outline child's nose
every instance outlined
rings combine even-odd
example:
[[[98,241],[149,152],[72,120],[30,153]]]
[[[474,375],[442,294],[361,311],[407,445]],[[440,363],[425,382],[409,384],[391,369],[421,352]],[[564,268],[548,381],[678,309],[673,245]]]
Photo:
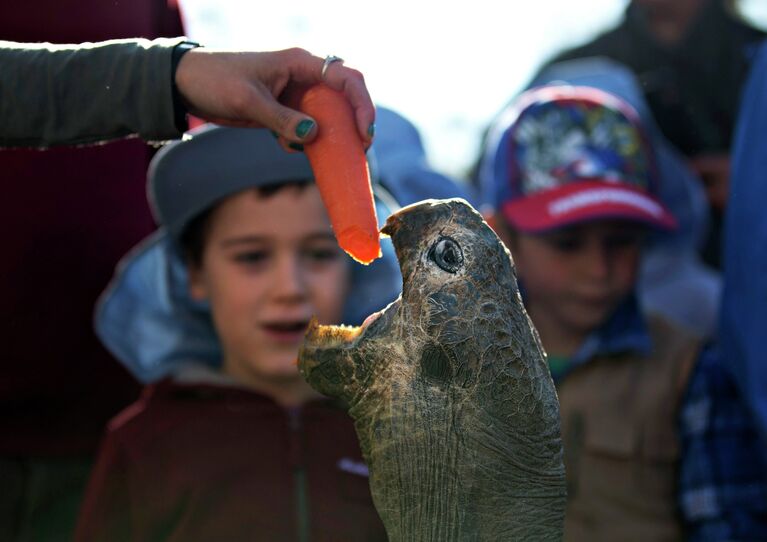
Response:
[[[584,266],[590,279],[603,280],[607,279],[610,275],[612,267],[612,254],[609,248],[600,242],[593,242],[589,244],[589,248],[584,255]]]
[[[304,298],[306,294],[306,283],[303,271],[300,264],[300,260],[296,257],[288,256],[278,259],[278,265],[274,268],[273,294],[277,299],[283,301],[287,300],[289,301],[300,300]]]

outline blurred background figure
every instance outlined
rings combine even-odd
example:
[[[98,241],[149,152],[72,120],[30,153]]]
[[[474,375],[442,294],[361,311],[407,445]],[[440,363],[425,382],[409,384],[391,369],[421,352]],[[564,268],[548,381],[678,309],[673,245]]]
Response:
[[[764,211],[767,189],[765,182],[767,133],[767,44],[761,47],[745,87],[733,139],[732,172],[724,223],[722,308],[719,321],[719,348],[699,363],[691,379],[681,420],[684,460],[680,478],[681,506],[688,521],[688,534],[690,542],[732,540],[767,540],[767,366],[765,362],[767,309],[767,282],[764,271],[767,267],[767,215]]]
[[[0,541],[60,541],[69,539],[94,454],[106,421],[137,397],[139,387],[132,377],[101,347],[92,330],[93,305],[107,283],[120,256],[154,227],[145,198],[143,178],[154,150],[136,139],[94,147],[61,148],[44,152],[28,150],[0,151],[0,177],[4,190],[0,227],[6,234],[0,286],[0,312],[5,315],[0,337],[3,346],[0,373]],[[134,0],[130,2],[68,1],[39,0],[31,4],[3,3],[0,7],[0,35],[3,39],[27,42],[75,43],[116,38],[178,36],[183,34],[180,15],[175,3],[164,0]]]
[[[712,227],[702,251],[705,261],[716,267],[720,265],[722,212],[726,203],[730,148],[742,87],[758,46],[766,34],[744,22],[737,14],[733,0],[631,0],[618,26],[583,45],[560,53],[546,64],[585,57],[604,56],[624,64],[636,75],[654,118],[666,138],[685,155],[705,186],[710,208]]]
[[[724,232],[724,288],[721,326],[722,346],[736,380],[750,410],[757,420],[764,457],[767,457],[767,363],[764,356],[767,351],[767,281],[765,273],[767,269],[767,214],[764,207],[767,202],[767,184],[764,179],[767,168],[767,64],[767,43],[761,48],[751,76],[745,89],[733,145],[733,169]]]
[[[606,58],[589,58],[566,61],[550,65],[540,73],[530,86],[534,87],[547,84],[562,83],[595,87],[620,97],[637,111],[654,152],[654,167],[659,177],[658,197],[668,206],[678,222],[677,230],[654,233],[643,251],[638,284],[639,301],[645,310],[661,314],[703,339],[711,338],[716,334],[721,292],[721,277],[718,271],[702,262],[699,252],[704,248],[710,227],[708,207],[704,188],[682,155],[661,133],[643,95],[637,79],[625,66]],[[495,156],[497,160],[503,160],[503,146],[500,154]]]
[[[637,280],[642,251],[648,239],[677,227],[676,219],[658,196],[664,177],[658,175],[651,143],[635,110],[616,96],[592,87],[560,85],[539,86],[518,96],[500,118],[492,140],[503,149],[487,154],[489,162],[482,184],[485,213],[513,256],[525,307],[540,336],[559,397],[568,492],[564,539],[570,541],[680,540],[683,534],[683,518],[677,510],[677,483],[680,453],[677,419],[688,377],[701,351],[702,342],[660,314],[653,313],[637,303]],[[500,165],[493,158],[500,153],[504,158]]]
[[[562,62],[549,69],[559,83],[539,86],[519,96],[499,118],[490,135],[480,174],[483,210],[514,255],[524,303],[539,332],[559,394],[569,497],[564,540],[678,540],[683,536],[695,541],[762,540],[767,537],[767,473],[756,424],[745,394],[735,386],[730,358],[738,352],[709,346],[706,341],[716,334],[720,280],[703,267],[693,250],[706,217],[700,186],[653,126],[630,74],[612,61],[598,60]],[[759,405],[758,380],[764,383],[758,317],[761,292],[748,293],[755,280],[741,269],[739,280],[729,287],[738,289],[737,306],[747,314],[744,326],[738,328],[734,313],[728,339],[750,350],[748,375],[754,382],[748,390]],[[653,231],[639,224],[665,218],[663,202],[672,213],[678,212],[676,231]],[[638,105],[639,115],[628,109],[612,95]],[[594,87],[563,85],[563,80],[573,84],[589,81]],[[761,223],[752,213],[751,228]],[[641,406],[653,394],[652,407]]]

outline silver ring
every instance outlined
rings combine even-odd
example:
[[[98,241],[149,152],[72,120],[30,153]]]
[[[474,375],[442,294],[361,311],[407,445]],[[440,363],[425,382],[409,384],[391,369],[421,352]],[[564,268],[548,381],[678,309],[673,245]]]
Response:
[[[339,62],[343,64],[344,60],[337,56],[329,55],[325,57],[321,72],[321,77],[324,82],[326,77],[326,73],[330,65],[335,62]]]

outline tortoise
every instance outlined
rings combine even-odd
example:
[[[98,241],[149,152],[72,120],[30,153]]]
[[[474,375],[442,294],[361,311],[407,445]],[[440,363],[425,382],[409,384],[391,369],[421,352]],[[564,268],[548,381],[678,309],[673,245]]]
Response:
[[[390,216],[381,232],[392,238],[404,281],[401,296],[382,311],[371,315],[360,327],[311,325],[299,354],[299,370],[316,390],[347,404],[370,472],[370,486],[375,505],[391,541],[518,540],[561,540],[566,496],[558,401],[539,338],[522,304],[510,253],[477,211],[462,199],[419,201]]]

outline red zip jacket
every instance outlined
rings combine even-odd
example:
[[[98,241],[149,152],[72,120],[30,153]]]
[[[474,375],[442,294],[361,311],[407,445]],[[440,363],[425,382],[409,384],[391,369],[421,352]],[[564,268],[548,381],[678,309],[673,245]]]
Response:
[[[365,541],[386,540],[385,530],[374,508],[369,491],[367,469],[363,461],[351,420],[342,409],[327,401],[315,401],[289,412],[264,396],[246,389],[207,384],[184,384],[166,380],[147,388],[141,398],[111,422],[86,493],[75,538],[77,542],[110,541],[226,542],[245,541]]]

